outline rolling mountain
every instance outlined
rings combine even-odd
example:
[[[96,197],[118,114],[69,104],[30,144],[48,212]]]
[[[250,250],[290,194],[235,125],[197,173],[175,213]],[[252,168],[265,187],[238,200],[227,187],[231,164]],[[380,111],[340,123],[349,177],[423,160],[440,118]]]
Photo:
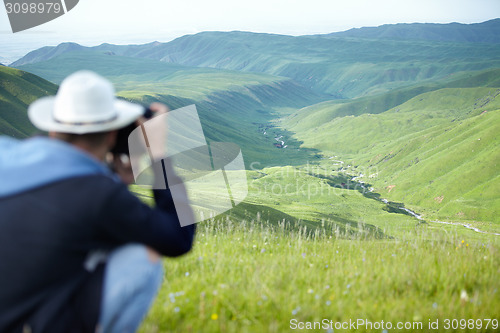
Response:
[[[150,59],[187,66],[217,68],[221,69],[263,73],[290,78],[303,86],[321,94],[329,94],[331,98],[351,98],[379,94],[403,86],[408,86],[430,80],[440,79],[457,72],[500,67],[500,44],[425,40],[399,40],[380,38],[337,37],[330,35],[302,36],[294,37],[290,36],[241,32],[203,32],[198,34],[184,36],[167,43],[154,42],[142,45],[115,45],[105,44],[87,49],[72,43],[66,43],[50,48],[44,48],[31,52],[11,65],[18,67],[47,60],[62,54],[89,49],[105,54]],[[470,34],[477,35],[477,31],[487,29],[494,36],[500,25],[500,20],[493,20],[479,25],[460,25],[460,31],[471,31]],[[437,25],[433,28],[438,36],[446,36],[453,25]],[[407,30],[418,31],[420,26],[396,26],[390,28],[404,36]]]
[[[27,117],[27,108],[30,103],[42,96],[55,94],[57,90],[57,86],[41,78],[27,72],[12,68],[0,66],[0,133],[14,137],[22,138],[33,134],[36,130]]]

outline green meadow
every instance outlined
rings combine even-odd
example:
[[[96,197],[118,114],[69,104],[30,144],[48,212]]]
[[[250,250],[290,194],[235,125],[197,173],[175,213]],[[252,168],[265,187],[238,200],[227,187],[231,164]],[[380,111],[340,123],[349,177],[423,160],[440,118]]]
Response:
[[[286,221],[275,224],[263,223],[257,215],[255,220],[234,220],[230,218],[199,223],[196,244],[191,253],[179,260],[165,259],[165,278],[159,295],[139,332],[287,332],[300,323],[328,321],[328,326],[313,330],[327,332],[340,331],[381,332],[380,323],[384,321],[386,329],[406,325],[402,331],[430,331],[429,324],[438,321],[437,331],[468,331],[497,332],[499,301],[499,263],[498,241],[490,239],[478,241],[459,234],[456,229],[436,230],[428,225],[421,225],[397,239],[367,239],[363,232],[340,237],[320,227],[313,233],[308,233],[306,227],[291,228]],[[454,330],[447,320],[470,324]],[[352,321],[358,326],[345,326]],[[367,326],[369,321],[379,327]]]

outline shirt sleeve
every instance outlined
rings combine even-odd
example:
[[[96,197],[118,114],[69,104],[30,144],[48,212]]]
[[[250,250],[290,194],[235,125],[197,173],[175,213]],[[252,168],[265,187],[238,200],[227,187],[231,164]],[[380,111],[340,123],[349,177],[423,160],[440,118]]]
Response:
[[[192,247],[195,231],[195,223],[181,228],[170,190],[154,190],[154,195],[156,206],[152,208],[142,202],[128,190],[124,184],[114,183],[113,188],[110,192],[106,204],[102,206],[103,217],[100,221],[99,229],[109,238],[118,243],[138,242],[151,247],[163,255],[173,257],[181,255],[189,251]]]

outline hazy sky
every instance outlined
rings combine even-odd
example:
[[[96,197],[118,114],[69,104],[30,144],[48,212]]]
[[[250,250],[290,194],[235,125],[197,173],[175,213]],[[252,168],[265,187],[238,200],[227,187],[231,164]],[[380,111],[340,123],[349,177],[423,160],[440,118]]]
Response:
[[[414,22],[443,23],[457,22],[464,23],[476,23],[500,17],[500,0],[327,0],[175,0],[80,0],[79,4],[65,15],[45,24],[20,33],[12,34],[5,8],[0,8],[0,57],[7,58],[12,57],[15,52],[19,53],[45,45],[55,45],[64,41],[74,41],[86,45],[95,45],[105,42],[120,44],[131,43],[144,43],[156,40],[164,42],[185,34],[209,30],[218,30],[222,31],[239,30],[297,35],[317,33],[325,33],[346,30],[354,27],[375,26],[392,23],[410,23]]]

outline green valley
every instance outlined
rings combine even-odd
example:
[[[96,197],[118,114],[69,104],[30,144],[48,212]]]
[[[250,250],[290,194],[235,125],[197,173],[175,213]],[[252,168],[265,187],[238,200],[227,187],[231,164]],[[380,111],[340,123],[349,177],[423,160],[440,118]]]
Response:
[[[321,222],[344,232],[363,228],[376,237],[394,237],[420,224],[438,221],[466,223],[490,232],[498,232],[498,136],[500,46],[496,43],[458,41],[447,32],[439,42],[430,38],[410,39],[366,36],[357,31],[346,37],[341,34],[297,37],[239,32],[208,32],[182,37],[169,43],[121,46],[108,44],[87,48],[72,42],[36,50],[14,63],[17,67],[58,84],[67,75],[79,69],[93,70],[111,79],[120,97],[146,104],[155,101],[163,102],[173,109],[196,103],[207,140],[235,142],[242,148],[249,177],[251,190],[245,204],[231,212],[241,217],[268,210],[275,221],[280,213],[287,220],[314,228]],[[420,221],[402,208],[410,209],[422,216]]]

